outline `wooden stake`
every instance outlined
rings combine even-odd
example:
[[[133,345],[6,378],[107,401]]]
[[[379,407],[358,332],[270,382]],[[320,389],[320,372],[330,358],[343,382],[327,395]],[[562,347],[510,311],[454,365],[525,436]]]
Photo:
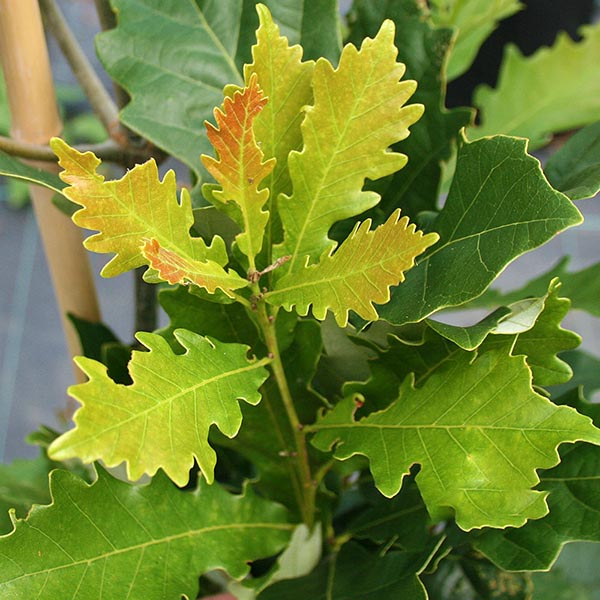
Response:
[[[11,135],[15,140],[44,145],[54,136],[60,134],[62,126],[57,107],[50,65],[39,8],[36,0],[0,0],[0,57],[3,68],[11,114]],[[88,258],[82,246],[81,234],[74,224],[51,203],[52,192],[37,186],[30,186],[30,193],[48,263],[69,350],[71,357],[82,353],[76,332],[66,317],[67,311],[89,321],[100,321],[100,313]],[[43,163],[36,166],[57,172],[58,166]],[[76,368],[76,378],[79,382],[85,378]]]

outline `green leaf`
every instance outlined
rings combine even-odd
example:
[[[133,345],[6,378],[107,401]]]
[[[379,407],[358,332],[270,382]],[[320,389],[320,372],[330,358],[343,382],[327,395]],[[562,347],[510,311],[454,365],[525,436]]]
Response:
[[[212,483],[216,456],[207,439],[210,427],[213,423],[228,437],[236,436],[242,420],[238,399],[256,405],[260,400],[258,389],[267,377],[264,360],[250,362],[246,357],[249,347],[239,344],[224,344],[184,330],[175,331],[175,337],[186,350],[182,356],[173,354],[166,341],[158,335],[138,332],[137,338],[151,352],[134,352],[129,369],[134,384],[127,386],[115,384],[107,376],[105,367],[93,360],[78,357],[76,364],[91,378],[88,382],[70,387],[69,393],[83,405],[74,416],[76,427],[63,435],[50,446],[49,455],[56,460],[77,456],[85,462],[101,459],[110,467],[125,461],[129,478],[135,480],[145,473],[152,475],[160,468],[179,485],[186,485],[195,458],[207,482]]]
[[[569,311],[570,303],[568,299],[559,297],[560,283],[555,279],[550,282],[547,295],[543,299],[542,309],[533,326],[517,333],[515,337],[511,335],[499,335],[488,338],[486,344],[492,347],[496,344],[503,344],[507,339],[511,340],[512,349],[511,354],[516,355],[522,354],[526,356],[527,363],[532,370],[533,382],[540,386],[550,386],[568,382],[573,374],[570,366],[558,357],[558,353],[574,349],[580,344],[581,339],[577,334],[561,328],[560,324]],[[501,333],[503,322],[494,333]]]
[[[319,263],[290,272],[277,281],[275,289],[263,295],[266,301],[276,306],[282,306],[288,310],[295,308],[300,315],[306,315],[312,305],[313,316],[322,321],[329,309],[334,315],[341,328],[348,323],[348,314],[351,309],[363,319],[374,320],[379,318],[372,302],[386,303],[390,296],[389,287],[404,281],[404,272],[413,266],[415,257],[437,241],[438,237],[435,233],[425,235],[409,222],[407,217],[400,218],[399,208],[389,218],[385,224],[372,231],[370,219],[356,225],[352,233],[333,254],[333,247],[327,255],[323,255]]]
[[[558,461],[557,446],[564,442],[583,440],[600,444],[600,431],[593,427],[590,420],[568,407],[557,407],[531,390],[531,375],[523,357],[508,356],[504,351],[492,350],[477,358],[466,352],[449,359],[416,390],[413,384],[413,376],[407,377],[401,386],[398,398],[386,409],[355,422],[354,415],[356,407],[351,397],[343,401],[310,428],[317,433],[312,442],[323,451],[335,446],[334,457],[344,460],[357,453],[368,457],[377,487],[388,498],[398,493],[410,466],[418,462],[422,468],[416,479],[427,507],[434,520],[446,518],[448,506],[454,509],[458,525],[465,530],[487,526],[493,527],[520,526],[530,519],[540,518],[547,513],[545,494],[531,489],[539,480],[534,470],[554,466]]]
[[[65,185],[58,176],[41,169],[30,166],[11,156],[1,151],[0,152],[0,176],[4,176],[43,186],[61,195]]]
[[[345,396],[356,395],[360,405],[361,415],[386,408],[398,397],[398,391],[403,380],[410,374],[414,374],[416,387],[420,387],[429,376],[461,352],[460,348],[441,335],[437,334],[432,328],[428,327],[421,330],[419,339],[406,341],[394,335],[389,336],[389,345],[386,349],[377,348],[377,355],[369,363],[371,374],[367,381],[360,381],[359,373],[355,373],[354,381],[348,378],[343,390]]]
[[[43,454],[34,459],[18,459],[10,464],[0,466],[0,535],[8,533],[12,530],[12,523],[8,513],[9,509],[13,509],[18,518],[24,518],[33,504],[44,504],[50,502],[50,495],[48,487],[48,472],[57,466]]]
[[[431,543],[432,536],[429,531],[430,519],[427,510],[416,485],[412,479],[408,479],[398,494],[389,500],[377,492],[372,498],[369,506],[349,522],[347,528],[354,538],[363,539],[370,539],[379,544],[384,544],[394,539],[394,548],[409,551],[416,551],[424,549]]]
[[[600,53],[600,24],[582,27],[580,31],[583,38],[580,42],[574,42],[566,32],[559,33],[553,48],[542,48],[530,57],[524,57],[514,45],[506,48],[497,86],[494,90],[484,86],[475,91],[475,104],[480,110],[481,125],[472,129],[469,134],[474,137],[482,137],[499,133],[530,138],[532,149],[542,146],[552,133],[572,129],[597,121],[600,110],[600,79],[597,75],[597,60]]]
[[[209,173],[216,179],[221,188],[211,189],[211,198],[226,205],[233,202],[238,208],[231,214],[243,231],[236,238],[239,248],[248,258],[253,267],[255,258],[262,248],[265,227],[270,212],[262,210],[269,197],[269,191],[266,187],[258,188],[273,169],[275,160],[272,158],[264,162],[264,153],[257,143],[254,133],[254,120],[267,104],[267,100],[258,84],[256,75],[252,75],[246,88],[234,92],[232,96],[225,98],[222,109],[215,109],[214,114],[217,126],[207,123],[207,135],[218,155],[218,160],[208,156],[202,156],[202,162]]]
[[[553,397],[559,397],[569,390],[577,387],[582,386],[587,396],[591,396],[594,391],[600,390],[600,359],[596,356],[580,350],[562,353],[562,357],[571,367],[574,374],[573,378],[566,384],[557,386],[552,389]]]
[[[501,307],[485,317],[475,324],[470,326],[458,326],[440,322],[430,319],[425,320],[428,326],[442,336],[465,350],[475,350],[491,332],[507,319],[513,318],[515,316],[515,310],[507,307]],[[520,315],[520,306],[517,314]]]
[[[275,566],[265,577],[250,579],[241,583],[233,581],[228,587],[237,600],[254,600],[259,592],[276,582],[284,580],[298,578],[308,574],[317,566],[322,554],[322,538],[323,534],[321,523],[317,523],[311,531],[305,524],[298,525],[293,533],[288,546],[278,558]]]
[[[507,264],[522,254],[546,242],[559,232],[582,221],[581,214],[569,199],[549,186],[536,159],[526,154],[527,140],[497,136],[463,144],[459,151],[456,173],[446,203],[435,223],[435,230],[440,234],[440,242],[408,272],[404,283],[393,291],[391,301],[379,310],[381,317],[396,324],[419,321],[441,308],[463,304],[481,294]]]
[[[391,552],[383,556],[371,554],[359,545],[351,542],[343,546],[341,550],[324,561],[310,574],[302,578],[278,582],[267,588],[258,596],[258,600],[303,600],[307,598],[314,600],[379,600],[383,598],[406,598],[412,600],[426,600],[426,593],[416,574],[422,565],[413,556],[398,552]]]
[[[334,70],[328,61],[321,59],[316,63],[313,80],[314,104],[306,109],[307,114],[302,124],[304,147],[302,152],[291,152],[288,162],[293,188],[292,195],[279,197],[278,207],[285,233],[283,244],[276,248],[277,257],[291,256],[285,268],[277,269],[276,276],[303,269],[309,256],[313,263],[336,245],[327,235],[334,222],[356,215],[377,204],[379,197],[375,192],[362,191],[365,178],[376,179],[397,171],[406,163],[406,156],[386,150],[390,145],[409,136],[408,127],[422,115],[422,105],[403,106],[415,90],[416,84],[411,81],[398,82],[405,70],[403,65],[396,63],[396,50],[393,44],[395,26],[386,20],[375,39],[365,39],[359,52],[352,44],[344,47],[338,69]],[[364,74],[358,81],[355,76],[358,71]]]
[[[181,492],[163,476],[157,476],[148,486],[132,486],[116,480],[100,469],[97,480],[91,487],[65,471],[53,471],[50,480],[53,502],[49,507],[36,507],[26,521],[17,521],[15,532],[0,539],[0,595],[8,600],[36,597],[70,599],[98,598],[109,599],[127,597],[131,600],[160,600],[196,596],[199,575],[207,571],[222,567],[234,578],[242,578],[248,571],[247,561],[276,554],[286,543],[292,531],[283,508],[259,498],[248,491],[242,496],[232,496],[218,486],[200,485],[195,492]]]
[[[341,50],[341,23],[337,0],[324,0],[308,3],[304,0],[266,0],[261,4],[253,0],[244,0],[237,59],[238,65],[244,65],[251,62],[250,47],[254,40],[253,34],[260,24],[256,13],[261,11],[263,3],[272,14],[275,22],[279,25],[282,34],[294,45],[300,44],[304,50],[305,56],[309,59],[325,58],[334,64],[338,61]],[[280,73],[281,77],[285,77],[285,73]]]
[[[359,380],[366,379],[369,375],[368,359],[372,353],[369,348],[355,344],[353,338],[356,334],[356,330],[350,325],[343,329],[338,326],[334,319],[330,315],[321,324],[321,334],[323,342],[323,353],[319,359],[318,368],[313,381],[314,388],[322,397],[331,400],[342,396],[342,387],[348,380]]]
[[[396,45],[399,51],[398,60],[406,64],[406,77],[418,81],[418,87],[412,101],[424,104],[427,108],[423,116],[411,129],[411,135],[397,147],[409,157],[409,161],[403,169],[373,187],[382,194],[382,199],[376,210],[381,210],[386,218],[397,206],[413,220],[420,211],[436,209],[441,175],[440,162],[450,158],[452,142],[457,138],[459,130],[471,122],[472,112],[466,109],[446,110],[444,106],[445,86],[445,62],[452,39],[452,32],[448,29],[436,30],[424,19],[423,8],[418,0],[360,0],[355,2],[350,39],[356,44],[368,35],[372,36],[385,18],[391,19],[396,24]]]
[[[517,0],[431,0],[431,19],[436,26],[455,28],[457,37],[451,53],[447,69],[449,82],[462,74],[470,67],[483,43],[496,28],[499,22],[520,10],[523,5]]]
[[[500,567],[507,570],[528,570],[533,571],[549,569],[556,559],[564,544],[574,541],[581,540],[600,542],[600,511],[598,507],[598,498],[600,498],[600,448],[586,444],[578,444],[561,453],[561,463],[553,468],[540,474],[541,482],[536,489],[549,492],[548,500],[549,514],[542,519],[531,521],[520,528],[508,528],[504,530],[486,530],[474,540],[474,545]]]
[[[269,252],[274,241],[281,242],[281,225],[278,220],[277,212],[272,209],[280,193],[291,194],[292,186],[287,164],[289,153],[294,150],[299,151],[302,147],[301,123],[304,117],[303,108],[312,103],[312,78],[314,70],[314,61],[302,62],[303,48],[298,45],[290,46],[287,39],[282,36],[265,7],[259,4],[257,8],[260,21],[260,25],[256,33],[256,42],[252,50],[252,63],[244,66],[244,74],[247,85],[253,74],[257,75],[260,86],[268,99],[267,104],[255,120],[254,131],[256,138],[260,143],[265,156],[276,158],[275,168],[267,175],[265,182],[270,191],[268,205],[271,218],[267,224],[266,245]],[[320,2],[306,11],[306,16],[319,10],[324,3]]]
[[[222,103],[222,88],[230,82],[242,83],[241,75],[235,63],[242,5],[242,0],[233,0],[227,3],[187,0],[115,0],[112,5],[118,16],[117,28],[99,35],[96,39],[96,48],[101,61],[111,77],[127,90],[132,99],[119,115],[124,124],[188,165],[197,172],[201,171],[200,154],[210,152],[210,146],[204,133],[203,122],[211,117],[213,107]]]
[[[159,258],[178,256],[187,265],[192,264],[202,277],[195,277],[194,282],[205,287],[210,293],[222,288],[224,292],[244,286],[248,283],[233,271],[226,272],[222,267],[229,261],[223,240],[216,236],[208,247],[203,239],[191,237],[189,231],[194,221],[189,195],[183,192],[180,204],[177,198],[175,176],[170,170],[161,182],[154,159],[135,167],[118,181],[107,181],[96,172],[100,161],[91,152],[81,153],[55,137],[50,143],[64,170],[60,177],[70,186],[63,191],[70,200],[83,207],[73,217],[73,221],[82,228],[99,231],[85,240],[85,246],[91,251],[116,254],[102,269],[102,275],[110,277],[149,263],[141,247],[148,239]],[[159,248],[165,249],[162,256]]]
[[[183,286],[179,286],[173,289],[162,289],[158,295],[158,301],[170,319],[169,326],[156,332],[166,338],[173,350],[177,351],[182,349],[173,333],[178,329],[184,329],[213,338],[225,343],[235,343],[244,344],[254,347],[258,340],[258,331],[254,323],[250,320],[244,307],[240,303],[225,304],[206,301],[189,292],[190,288]]]
[[[540,472],[540,483],[537,489],[549,492],[548,499],[549,514],[543,518],[529,522],[519,529],[509,528],[502,531],[485,529],[473,538],[473,545],[500,567],[507,570],[522,570],[537,571],[550,569],[565,544],[576,541],[591,541],[600,542],[600,510],[598,506],[600,495],[600,447],[580,443],[561,450],[561,462],[555,468]],[[597,405],[588,404],[576,389],[568,400],[568,404],[584,413],[595,417],[596,425],[600,419],[600,412]]]
[[[545,166],[545,172],[548,179],[554,188],[564,193],[573,200],[592,198],[600,192],[600,121],[584,128],[573,136],[551,156]]]
[[[600,317],[600,303],[598,299],[600,295],[600,263],[593,264],[579,271],[571,272],[567,270],[571,257],[563,257],[559,263],[546,272],[526,283],[523,287],[507,292],[502,292],[496,289],[489,289],[481,296],[473,301],[470,305],[474,307],[483,306],[496,306],[500,304],[509,304],[519,299],[531,296],[540,296],[544,294],[549,282],[556,277],[561,281],[561,293],[571,300],[571,308],[586,311],[595,316]]]

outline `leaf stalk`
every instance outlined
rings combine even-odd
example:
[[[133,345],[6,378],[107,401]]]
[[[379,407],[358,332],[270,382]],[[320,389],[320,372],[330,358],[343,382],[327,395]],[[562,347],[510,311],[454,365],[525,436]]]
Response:
[[[287,416],[293,431],[296,448],[295,457],[297,468],[301,484],[302,496],[299,508],[304,522],[309,528],[314,524],[315,510],[316,484],[312,477],[306,441],[306,434],[304,426],[299,419],[289,387],[282,362],[277,340],[274,319],[270,318],[264,301],[259,300],[256,305],[256,313],[271,360],[270,366],[276,381]]]

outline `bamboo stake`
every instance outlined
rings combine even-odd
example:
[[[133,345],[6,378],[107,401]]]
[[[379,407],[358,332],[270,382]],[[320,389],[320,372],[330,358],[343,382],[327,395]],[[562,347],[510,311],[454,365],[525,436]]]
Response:
[[[35,144],[47,144],[50,138],[61,133],[62,127],[56,103],[51,70],[39,8],[36,0],[0,0],[0,57],[3,68],[11,114],[11,135],[15,140]],[[100,321],[100,313],[88,259],[82,246],[81,234],[74,224],[51,203],[52,192],[33,185],[30,189],[33,205],[48,263],[69,351],[72,356],[81,354],[81,348],[76,332],[66,317],[67,311],[89,321]],[[57,172],[57,166],[43,163],[36,166]],[[84,375],[75,368],[77,381],[84,380]]]

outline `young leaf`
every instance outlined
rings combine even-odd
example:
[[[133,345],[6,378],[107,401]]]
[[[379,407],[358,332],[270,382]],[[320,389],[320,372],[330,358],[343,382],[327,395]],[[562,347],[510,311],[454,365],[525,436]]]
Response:
[[[459,151],[456,173],[446,203],[435,223],[435,230],[440,234],[440,242],[407,273],[406,281],[392,292],[392,300],[379,311],[382,318],[396,324],[419,321],[441,308],[462,304],[480,295],[507,264],[522,254],[548,241],[557,233],[582,221],[582,215],[568,198],[550,187],[542,172],[538,161],[526,153],[527,144],[526,140],[498,136],[462,144]]]
[[[382,195],[381,203],[371,212],[382,214],[375,222],[383,221],[397,206],[402,209],[403,214],[414,220],[417,214],[424,210],[437,210],[441,172],[441,161],[450,158],[452,143],[457,137],[459,130],[470,123],[472,116],[471,110],[462,108],[449,111],[444,108],[445,82],[444,72],[446,60],[453,37],[452,31],[436,29],[426,20],[424,7],[419,0],[357,0],[352,7],[354,11],[349,39],[356,44],[365,37],[374,35],[383,20],[388,17],[395,23],[398,60],[406,65],[406,76],[419,82],[412,101],[424,104],[427,108],[422,118],[412,127],[410,137],[397,145],[410,159],[406,166],[396,173],[370,185]]]
[[[181,256],[169,249],[161,247],[160,242],[155,239],[145,239],[140,252],[154,271],[146,271],[145,279],[152,281],[156,275],[163,281],[173,284],[193,284],[213,294],[220,289],[230,297],[232,291],[247,286],[248,282],[242,278],[235,272],[231,270],[227,272],[217,263],[213,261],[203,261],[195,260],[185,256]]]
[[[252,75],[244,90],[234,92],[233,96],[225,98],[222,110],[215,108],[214,115],[217,127],[207,122],[206,127],[209,140],[217,152],[219,160],[206,156],[201,156],[204,166],[220,185],[220,189],[213,189],[211,195],[213,199],[224,204],[231,202],[236,203],[240,210],[232,213],[243,232],[236,237],[239,248],[249,259],[251,266],[254,266],[254,259],[262,247],[265,226],[270,214],[262,209],[270,196],[268,188],[258,189],[266,176],[272,171],[275,161],[271,159],[263,162],[264,155],[255,138],[253,129],[254,119],[268,102],[257,82],[256,75]]]
[[[289,263],[275,273],[294,272],[305,268],[307,255],[313,263],[336,245],[326,234],[335,222],[356,215],[377,204],[379,197],[375,192],[362,191],[365,178],[376,179],[397,171],[406,163],[406,156],[386,150],[390,145],[409,136],[408,128],[422,115],[422,105],[403,106],[415,89],[416,83],[412,81],[398,82],[405,70],[403,65],[396,63],[397,51],[394,46],[394,25],[386,20],[375,39],[366,39],[359,50],[350,44],[344,48],[337,71],[325,59],[317,61],[313,78],[314,104],[306,109],[307,113],[302,126],[304,145],[302,152],[292,152],[288,162],[293,188],[292,196],[282,196],[277,203],[284,229],[284,242],[276,248],[277,257],[290,256]],[[363,74],[358,80],[355,73]]]
[[[126,597],[132,600],[164,600],[169,598],[196,597],[199,576],[209,570],[224,568],[233,578],[242,578],[248,571],[248,561],[273,555],[282,549],[290,537],[293,526],[287,523],[285,510],[280,506],[257,497],[248,491],[242,496],[231,495],[218,486],[200,485],[195,492],[181,492],[165,477],[158,474],[148,486],[132,486],[116,480],[99,468],[97,481],[90,486],[66,471],[54,471],[49,478],[53,502],[50,506],[36,507],[25,521],[17,520],[12,534],[0,538],[0,597],[7,598],[113,599]]]
[[[553,48],[542,48],[530,57],[524,57],[515,46],[507,46],[496,89],[483,86],[477,89],[475,95],[475,105],[480,108],[481,125],[470,130],[470,137],[481,137],[499,133],[530,138],[532,150],[543,144],[552,133],[576,128],[598,120],[600,112],[600,79],[597,75],[598,59],[600,52],[600,24],[584,27],[580,30],[583,38],[580,42],[573,41],[566,32],[559,33]]]
[[[388,408],[357,421],[353,417],[356,407],[352,397],[343,401],[310,428],[317,433],[312,442],[320,449],[326,450],[335,445],[335,457],[342,461],[357,453],[368,457],[377,487],[387,497],[397,494],[410,466],[418,462],[422,468],[416,479],[425,502],[434,520],[447,517],[447,507],[454,508],[458,525],[465,530],[487,526],[494,527],[520,526],[530,519],[540,518],[548,513],[544,493],[530,489],[539,481],[535,469],[553,467],[559,460],[556,448],[560,443],[584,440],[600,445],[600,433],[588,418],[567,407],[557,407],[531,390],[531,375],[523,357],[510,357],[504,351],[492,350],[473,360],[472,354],[463,352],[450,359],[417,389],[413,388],[413,376],[406,378],[396,401]]]
[[[233,271],[226,271],[222,268],[228,261],[227,253],[222,239],[216,236],[208,247],[203,239],[191,237],[189,231],[194,221],[189,196],[185,192],[178,203],[174,173],[170,170],[160,182],[155,160],[137,166],[118,181],[105,181],[103,176],[96,172],[100,162],[91,152],[81,153],[70,147],[62,140],[56,138],[50,143],[64,170],[60,177],[70,186],[64,190],[64,195],[70,200],[83,207],[72,218],[79,227],[99,231],[85,240],[85,247],[95,252],[116,254],[102,269],[102,275],[110,277],[148,263],[141,246],[146,239],[153,240],[161,247],[191,263],[206,273],[208,290],[219,288],[226,292],[247,285],[246,281]]]
[[[176,340],[187,350],[184,355],[175,355],[161,336],[148,333],[137,333],[138,340],[151,352],[134,352],[129,368],[133,384],[128,386],[115,384],[106,376],[106,367],[92,360],[79,357],[75,362],[91,378],[88,382],[70,387],[69,393],[83,405],[74,416],[76,427],[60,437],[50,446],[49,455],[56,460],[77,456],[85,462],[102,459],[108,467],[126,460],[129,477],[135,480],[145,473],[152,475],[160,468],[179,485],[187,484],[190,470],[196,458],[203,475],[209,483],[213,481],[216,456],[207,439],[210,427],[214,424],[228,437],[236,436],[242,420],[238,399],[256,405],[260,400],[258,389],[267,377],[264,360],[250,362],[246,357],[249,347],[239,344],[224,344],[184,330],[175,331]]]
[[[276,162],[272,170],[266,177],[265,182],[270,191],[268,202],[271,206],[281,193],[290,194],[292,190],[290,177],[287,165],[288,155],[293,150],[301,151],[302,145],[301,123],[304,116],[302,108],[312,103],[312,78],[314,70],[314,61],[302,62],[303,49],[300,45],[290,46],[287,38],[281,35],[268,10],[259,3],[257,9],[261,25],[256,32],[256,43],[252,49],[253,62],[244,66],[244,75],[247,86],[253,75],[257,76],[259,84],[268,100],[262,111],[257,115],[254,124],[254,134],[265,156],[275,158]],[[267,226],[267,245],[271,243],[271,228],[275,215],[274,211],[269,210],[271,217]],[[317,8],[312,6],[306,12],[311,13]]]
[[[323,255],[318,264],[306,266],[284,276],[276,282],[274,290],[266,293],[264,299],[275,306],[282,306],[289,310],[293,307],[302,315],[307,315],[310,306],[315,317],[323,321],[328,310],[332,311],[341,328],[348,324],[348,311],[352,310],[365,320],[375,320],[379,318],[372,302],[383,304],[389,300],[389,288],[404,280],[404,272],[413,266],[415,257],[437,241],[438,235],[433,233],[425,235],[409,222],[407,217],[400,218],[399,208],[389,218],[386,223],[371,232],[369,219],[356,225],[353,232],[334,253],[332,247],[327,255]]]

